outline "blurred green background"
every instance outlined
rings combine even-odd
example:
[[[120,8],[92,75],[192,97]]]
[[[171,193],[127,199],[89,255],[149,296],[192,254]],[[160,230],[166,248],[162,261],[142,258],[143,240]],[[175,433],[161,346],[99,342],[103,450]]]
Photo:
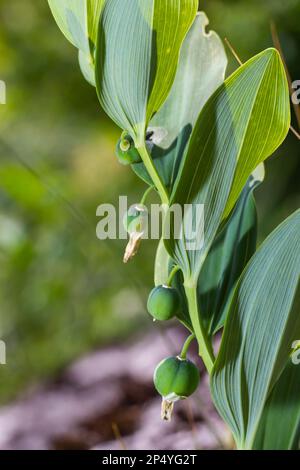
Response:
[[[119,165],[114,156],[114,147],[120,132],[101,110],[93,88],[85,82],[78,67],[76,50],[64,39],[51,16],[46,0],[0,0],[0,79],[7,83],[7,104],[0,106],[0,337],[7,345],[7,366],[0,366],[0,402],[11,400],[30,384],[51,377],[72,360],[85,352],[113,341],[121,341],[138,331],[152,328],[152,323],[145,313],[145,298],[152,283],[155,243],[145,242],[134,262],[125,267],[122,262],[125,241],[100,242],[96,237],[96,207],[104,202],[117,204],[119,195],[128,195],[130,203],[138,202],[144,186],[129,169]],[[271,44],[270,21],[275,20],[292,80],[300,79],[300,0],[222,0],[207,0],[199,3],[209,16],[211,28],[230,40],[243,61]],[[291,133],[283,146],[268,163],[266,183],[257,191],[260,241],[281,221],[300,205],[299,182],[299,142]],[[237,65],[228,50],[230,72]]]

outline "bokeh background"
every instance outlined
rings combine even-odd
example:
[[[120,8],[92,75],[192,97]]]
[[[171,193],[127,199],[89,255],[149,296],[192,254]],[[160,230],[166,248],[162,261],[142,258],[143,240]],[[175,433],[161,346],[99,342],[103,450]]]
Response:
[[[100,108],[94,89],[84,81],[78,66],[76,50],[62,36],[51,15],[46,0],[0,0],[0,79],[7,83],[7,105],[0,105],[0,338],[7,343],[7,366],[0,366],[0,404],[4,406],[18,399],[38,384],[55,380],[70,363],[84,355],[110,345],[122,345],[148,334],[161,334],[145,312],[145,301],[152,284],[155,243],[145,242],[134,262],[125,267],[122,262],[125,241],[100,242],[95,235],[97,206],[104,202],[116,204],[120,195],[128,195],[130,204],[138,201],[145,187],[129,169],[118,164],[114,155],[114,148],[120,132]],[[202,0],[201,7],[210,18],[210,27],[229,39],[243,60],[271,45],[270,22],[276,23],[287,64],[293,81],[300,78],[300,0]],[[300,205],[299,182],[299,142],[291,133],[281,148],[268,162],[265,184],[257,191],[260,242],[279,223]],[[235,69],[236,63],[228,49],[229,73]]]

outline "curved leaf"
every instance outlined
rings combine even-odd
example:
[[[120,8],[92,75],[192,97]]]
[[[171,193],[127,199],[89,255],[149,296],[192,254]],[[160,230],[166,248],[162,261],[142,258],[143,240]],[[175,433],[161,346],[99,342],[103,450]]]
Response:
[[[216,89],[224,80],[227,63],[227,59],[223,45],[217,34],[212,31],[206,33],[206,27],[209,23],[205,13],[201,12],[197,16],[182,45],[177,73],[170,94],[162,107],[149,124],[149,131],[153,132],[153,136],[149,141],[149,145],[156,168],[166,186],[171,190],[174,184],[184,152],[199,113],[208,99]],[[134,170],[147,184],[152,184],[143,162],[132,166]]]
[[[257,212],[253,192],[257,186],[261,183],[264,177],[263,163],[262,167],[253,174],[248,181],[230,218],[221,232],[214,241],[201,270],[198,282],[198,293],[201,316],[203,320],[203,325],[210,336],[217,332],[224,324],[227,304],[236,284],[243,270],[250,259],[255,252],[257,239]]]
[[[105,0],[48,0],[49,5],[53,15],[60,29],[67,39],[77,48],[87,55],[93,54],[96,43],[99,19]]]
[[[94,55],[97,43],[97,39],[99,26],[99,22],[100,16],[106,0],[86,0],[87,10],[88,29],[89,43],[92,55]]]
[[[126,0],[106,0],[100,20],[96,61],[96,82],[98,95],[103,108],[119,127],[128,131],[135,140],[144,141],[145,133],[148,124],[154,113],[158,111],[165,100],[173,83],[176,71],[180,49],[183,41],[196,16],[198,1],[193,0]]]
[[[67,39],[77,48],[86,54],[90,53],[88,38],[87,21],[87,16],[86,1],[82,0],[48,0],[49,5],[57,24]]]
[[[170,254],[182,268],[186,278],[196,284],[201,268],[219,227],[222,221],[234,206],[245,183],[257,165],[267,159],[283,141],[288,132],[290,121],[290,111],[288,87],[284,68],[278,52],[274,49],[267,49],[244,64],[223,83],[208,101],[201,112],[193,132],[180,173],[171,198],[171,204],[190,205],[191,209],[185,212],[181,236],[177,240],[173,229],[171,240],[164,240]],[[205,238],[203,246],[198,250],[189,250],[186,240],[195,237],[194,233],[200,233],[202,221],[201,219],[196,227],[193,220],[194,210],[199,204],[203,204],[205,212]]]
[[[92,85],[93,86],[95,86],[95,71],[93,62],[91,62],[90,57],[86,55],[80,50],[79,51],[78,58],[81,71],[86,81]]]
[[[212,393],[215,404],[221,415],[231,429],[240,448],[252,447],[268,396],[289,359],[291,345],[295,337],[300,337],[300,318],[299,314],[300,294],[299,276],[300,272],[300,209],[278,227],[266,240],[251,260],[239,281],[230,305],[219,354],[215,363],[211,380]]]
[[[255,439],[253,448],[259,450],[300,450],[300,365],[294,365],[290,360],[274,388],[266,404],[263,414]]]
[[[99,18],[103,7],[106,0],[48,0],[49,5],[53,15],[60,29],[65,36],[79,51],[79,63],[84,76],[93,86],[95,86],[94,57],[96,43],[97,39]]]
[[[263,164],[252,174],[240,197],[236,207],[231,216],[214,241],[205,261],[198,280],[198,299],[204,328],[209,336],[215,334],[224,324],[228,302],[236,284],[244,268],[255,251],[257,238],[257,214],[253,191],[264,180],[264,166]],[[166,284],[174,263],[161,240],[157,252],[155,266],[155,285]],[[174,284],[180,293],[182,300],[182,310],[177,317],[192,331],[192,326],[184,290],[182,276],[179,272],[175,277]]]

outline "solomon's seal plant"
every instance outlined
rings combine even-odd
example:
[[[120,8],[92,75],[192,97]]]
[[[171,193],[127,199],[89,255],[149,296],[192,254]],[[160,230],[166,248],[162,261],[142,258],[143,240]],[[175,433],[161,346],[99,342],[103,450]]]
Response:
[[[230,428],[239,449],[299,448],[300,416],[300,368],[291,363],[291,344],[300,337],[299,293],[300,245],[300,210],[296,211],[271,233],[258,249],[256,245],[257,220],[254,190],[264,179],[264,163],[284,141],[290,127],[290,108],[288,84],[280,55],[273,47],[260,52],[225,78],[227,62],[223,44],[215,32],[206,33],[207,19],[204,13],[197,13],[198,0],[49,0],[50,7],[61,30],[79,51],[79,62],[85,77],[95,88],[102,107],[123,132],[117,147],[117,156],[122,163],[127,163],[149,188],[156,191],[165,209],[164,216],[166,222],[173,205],[193,208],[185,213],[180,230],[185,235],[177,238],[175,227],[170,223],[170,237],[164,231],[157,250],[154,272],[155,287],[148,300],[148,310],[155,319],[164,320],[175,317],[186,327],[189,336],[181,356],[164,360],[156,370],[154,378],[156,388],[164,399],[163,416],[167,418],[175,400],[189,396],[198,386],[199,374],[195,366],[186,357],[190,342],[195,338],[199,354],[210,377],[211,395],[217,409]],[[201,222],[193,219],[194,210],[200,204],[204,206],[204,242],[193,250],[187,242],[202,230]],[[137,252],[142,235],[137,223],[126,251],[125,262]],[[214,339],[217,332],[222,337],[219,351],[214,350]]]

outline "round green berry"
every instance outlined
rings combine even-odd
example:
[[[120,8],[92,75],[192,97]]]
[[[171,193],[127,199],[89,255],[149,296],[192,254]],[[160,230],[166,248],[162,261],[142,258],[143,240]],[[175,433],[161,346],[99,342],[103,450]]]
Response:
[[[147,308],[149,313],[157,320],[163,321],[168,320],[174,317],[178,312],[180,304],[180,299],[177,290],[171,287],[163,286],[158,286],[153,289],[150,294],[148,299]]]
[[[154,384],[157,391],[165,400],[172,401],[186,398],[192,395],[198,387],[200,379],[199,369],[189,360],[178,357],[168,357],[161,362],[156,368],[154,374]]]

